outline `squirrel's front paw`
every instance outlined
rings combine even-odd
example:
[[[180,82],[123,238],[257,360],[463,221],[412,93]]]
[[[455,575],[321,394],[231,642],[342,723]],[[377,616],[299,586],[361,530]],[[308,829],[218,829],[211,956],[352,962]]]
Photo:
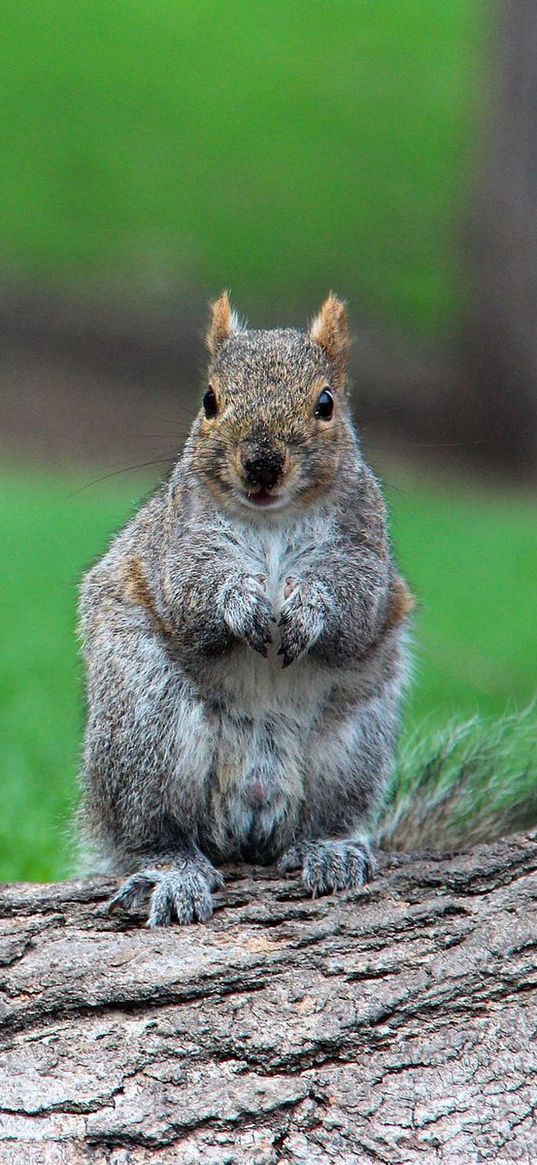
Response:
[[[272,616],[272,608],[264,589],[266,579],[261,575],[256,576],[246,576],[226,586],[221,598],[223,617],[229,629],[236,638],[244,640],[254,650],[266,658],[268,645],[271,641],[270,627]]]
[[[201,866],[194,862],[182,861],[179,865],[164,869],[155,868],[143,870],[127,878],[117,893],[108,904],[108,909],[139,909],[143,902],[149,900],[147,923],[148,927],[167,926],[174,922],[184,924],[196,921],[206,921],[212,916],[213,908],[211,891],[224,884],[222,875],[212,867],[208,861]]]
[[[316,643],[323,630],[327,603],[322,586],[287,578],[284,591],[284,600],[278,625],[280,632],[280,646],[278,652],[283,658],[283,667],[286,667],[309,651]]]

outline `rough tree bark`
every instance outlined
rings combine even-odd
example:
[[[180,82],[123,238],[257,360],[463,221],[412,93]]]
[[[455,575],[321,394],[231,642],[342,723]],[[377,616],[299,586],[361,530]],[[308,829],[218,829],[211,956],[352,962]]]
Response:
[[[151,932],[132,919],[109,917],[101,909],[112,883],[102,879],[51,886],[9,886],[0,893],[1,1058],[0,1075],[0,1162],[4,1165],[156,1165],[160,1162],[219,1165],[314,1165],[318,1163],[531,1162],[537,1158],[537,1045],[534,1038],[537,1022],[537,837],[536,833],[450,857],[427,854],[384,859],[377,879],[363,891],[314,901],[305,898],[297,880],[246,869],[231,871],[211,924]]]

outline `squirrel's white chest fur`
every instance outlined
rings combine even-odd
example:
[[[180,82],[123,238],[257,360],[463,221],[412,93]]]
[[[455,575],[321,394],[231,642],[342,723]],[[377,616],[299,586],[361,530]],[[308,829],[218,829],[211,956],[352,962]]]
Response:
[[[293,531],[284,527],[256,532],[256,536],[252,540],[250,552],[253,560],[262,574],[266,576],[266,592],[272,603],[275,617],[279,615],[284,597],[285,580],[298,570],[298,558],[300,558],[302,567],[308,566],[307,555],[300,555],[300,542]]]
[[[240,528],[241,559],[252,575],[263,575],[265,591],[272,604],[274,618],[272,644],[265,659],[246,645],[237,646],[233,654],[231,667],[229,660],[218,666],[220,682],[228,695],[245,714],[255,719],[269,710],[284,712],[301,723],[308,719],[308,707],[312,715],[332,681],[313,659],[307,658],[296,661],[291,667],[283,668],[281,657],[277,655],[279,644],[278,619],[285,599],[284,590],[288,578],[299,579],[301,574],[311,570],[319,556],[319,547],[330,538],[331,523],[324,513],[313,517],[308,516],[289,524],[250,525]]]
[[[237,645],[231,656],[215,663],[216,679],[226,698],[227,709],[222,712],[216,758],[213,794],[214,820],[228,823],[236,840],[246,839],[254,830],[258,838],[272,834],[279,822],[288,819],[291,805],[298,811],[304,794],[303,770],[305,745],[333,683],[332,677],[311,658],[300,659],[285,669],[277,653],[279,642],[277,622],[284,600],[284,590],[287,578],[299,578],[302,572],[310,569],[329,530],[325,516],[322,521],[316,520],[267,528],[253,525],[241,531],[241,559],[253,575],[263,575],[267,594],[271,601],[275,618],[273,640],[266,659],[246,645]]]

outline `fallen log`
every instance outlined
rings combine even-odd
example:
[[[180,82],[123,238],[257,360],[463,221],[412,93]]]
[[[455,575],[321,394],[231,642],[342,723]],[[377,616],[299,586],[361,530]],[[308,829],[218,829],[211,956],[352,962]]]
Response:
[[[308,1165],[327,1161],[345,1165],[534,1161],[537,1157],[537,966],[537,832],[447,857],[431,853],[383,857],[377,878],[362,891],[312,900],[305,896],[298,879],[246,867],[230,870],[211,923],[149,932],[136,917],[107,915],[102,906],[115,883],[103,878],[47,886],[11,885],[0,890],[0,1165],[169,1165]]]

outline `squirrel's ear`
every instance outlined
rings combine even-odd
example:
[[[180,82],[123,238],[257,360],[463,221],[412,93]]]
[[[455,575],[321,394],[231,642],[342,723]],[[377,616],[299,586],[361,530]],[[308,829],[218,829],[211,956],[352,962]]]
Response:
[[[346,310],[343,302],[331,292],[313,322],[310,329],[310,338],[324,350],[328,358],[335,366],[339,376],[343,378],[349,355],[349,337]]]
[[[238,330],[236,317],[229,302],[228,292],[224,291],[220,297],[211,304],[211,322],[206,338],[207,344],[210,354],[215,357],[223,342]]]

